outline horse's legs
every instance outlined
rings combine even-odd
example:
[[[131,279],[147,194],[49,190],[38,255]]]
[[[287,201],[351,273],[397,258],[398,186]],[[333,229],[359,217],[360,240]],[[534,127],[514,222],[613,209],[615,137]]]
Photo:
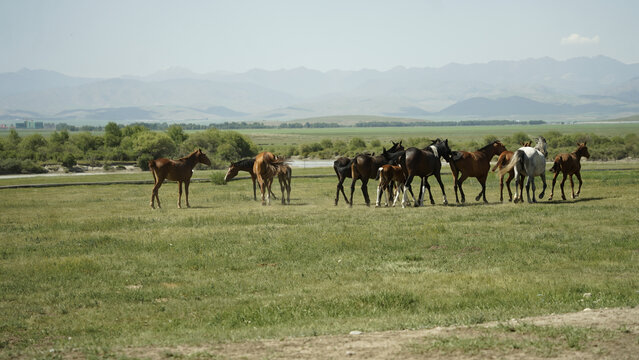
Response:
[[[434,206],[435,202],[433,198],[430,186],[428,182],[427,177],[424,177],[423,180],[424,180],[424,184],[427,190],[428,190],[430,202],[432,206],[433,204]]]
[[[344,178],[338,178],[338,182],[336,190],[335,206],[338,206],[340,191],[341,189],[343,194],[343,188],[342,184],[344,180]],[[344,194],[345,201],[348,203],[348,200]]]
[[[504,179],[504,175],[499,175],[500,194],[500,202],[503,202],[503,197]]]
[[[400,193],[405,193],[405,191],[404,184],[403,184],[399,182],[396,184],[397,190],[397,191],[394,197],[394,199],[392,205],[394,207],[395,207],[398,199],[399,199]]]
[[[161,208],[160,202],[158,194],[159,189],[162,184],[163,183],[156,178],[155,177],[155,182],[154,186],[152,190],[152,193],[150,205],[153,210],[154,206],[154,199],[157,199],[157,202],[158,208]]]
[[[551,187],[551,193],[548,200],[551,201],[553,197],[554,193],[554,189],[556,181],[556,177],[557,178],[559,174],[559,170],[556,170],[554,174]]]
[[[583,181],[582,180],[580,173],[580,171],[576,171],[578,172],[575,172],[575,176],[576,176],[579,182],[579,187],[577,192],[575,196],[575,198],[579,196]]]
[[[530,196],[530,188],[532,183],[534,187],[534,182],[533,176],[528,175],[527,178],[526,185],[527,199],[528,203],[530,203],[532,202]],[[534,188],[533,189],[533,199],[534,197]]]
[[[187,208],[190,208],[189,199],[189,190],[190,180],[185,180],[184,184],[185,188],[186,204]]]
[[[443,202],[444,205],[447,205],[448,203],[444,187],[443,183],[441,179],[441,175],[440,172],[435,172],[435,174],[434,175],[437,181],[440,186],[443,196],[444,201]]]
[[[569,174],[571,189],[571,198],[574,199],[575,199],[574,184],[573,177],[572,173],[570,176]]]
[[[460,177],[457,181],[457,186],[459,187],[459,191],[461,195],[461,203],[465,203],[465,194],[462,187],[463,182],[467,179],[467,177],[466,175],[462,173]]]
[[[514,177],[514,171],[512,171],[508,173],[508,177],[506,181],[506,185],[509,195],[509,201],[511,201],[513,200],[513,196],[510,185]]]
[[[404,185],[404,191],[402,201],[402,207],[404,208],[408,202],[408,197],[407,190],[408,190],[413,198],[414,203],[415,202],[415,198],[412,189],[411,183],[414,177],[412,174],[408,176]]]
[[[453,177],[454,183],[454,188],[456,200],[456,204],[457,202],[459,205],[458,190],[458,180],[457,178],[458,172],[455,167],[455,166],[451,164],[451,166],[450,166]]]
[[[377,188],[376,203],[375,207],[380,207],[381,199],[383,192],[383,188],[384,186],[381,180]]]
[[[278,180],[279,182],[282,195],[281,202],[284,206],[286,204],[285,197],[285,193],[286,187],[285,182],[287,181],[282,177],[285,175],[278,175]]]
[[[253,185],[254,201],[257,201],[256,192],[256,176],[253,174],[251,174],[252,183]]]
[[[486,184],[485,186],[487,175],[486,176],[480,177],[477,178],[482,188],[482,189],[476,198],[476,201],[480,201],[479,200],[483,195],[483,200],[486,204],[487,203],[486,194]]]
[[[567,178],[567,173],[563,173],[563,176],[562,180],[560,184],[560,186],[562,197],[563,200],[567,200],[566,199],[564,191],[564,185]],[[556,172],[555,177],[558,175]],[[554,186],[554,182],[553,180],[553,184]]]
[[[362,184],[361,189],[364,196],[365,200],[367,206],[370,206],[370,196],[369,198],[367,183],[368,185],[368,179],[366,178],[362,178]]]
[[[181,204],[182,190],[182,181],[178,181],[179,189],[179,193],[177,205],[178,208],[181,208]]]
[[[545,175],[545,172],[544,172],[539,176],[541,177],[542,185],[542,190],[539,194],[538,198],[541,199],[544,197],[544,194],[547,187]]]

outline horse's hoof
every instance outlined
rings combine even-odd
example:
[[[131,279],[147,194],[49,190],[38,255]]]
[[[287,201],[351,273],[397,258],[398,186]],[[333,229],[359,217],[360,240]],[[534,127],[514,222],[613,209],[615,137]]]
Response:
[[[444,205],[448,205],[448,201],[444,201],[443,204]]]
[[[564,200],[565,202],[566,198],[565,196],[564,196],[562,196],[562,200]]]
[[[477,201],[479,201],[481,198],[481,196],[478,196],[474,199]]]

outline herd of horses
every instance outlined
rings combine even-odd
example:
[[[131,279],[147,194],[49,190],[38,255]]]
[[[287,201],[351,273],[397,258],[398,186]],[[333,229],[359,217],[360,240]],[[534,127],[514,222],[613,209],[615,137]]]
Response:
[[[378,179],[376,206],[381,206],[382,196],[386,193],[385,206],[396,205],[401,195],[402,208],[410,204],[409,193],[414,207],[423,206],[426,189],[431,204],[435,204],[428,179],[432,175],[437,180],[443,196],[443,204],[449,204],[441,177],[442,159],[449,164],[453,177],[456,202],[462,203],[466,201],[462,185],[467,178],[475,177],[481,186],[481,190],[474,200],[486,202],[486,182],[489,172],[498,170],[500,185],[500,201],[503,201],[504,176],[509,174],[505,182],[509,196],[509,201],[523,202],[523,188],[525,177],[527,202],[536,202],[534,178],[540,176],[543,186],[538,198],[543,199],[546,188],[545,167],[548,154],[546,140],[540,135],[534,147],[528,142],[514,152],[508,151],[498,139],[474,152],[450,150],[447,140],[436,139],[423,149],[412,147],[406,149],[399,143],[392,142],[392,147],[378,155],[372,154],[359,154],[352,158],[341,157],[334,161],[333,167],[338,179],[335,201],[337,206],[341,193],[347,205],[352,206],[357,180],[361,181],[361,190],[367,206],[371,204],[368,192],[368,180]],[[281,204],[290,204],[291,179],[292,171],[285,159],[270,152],[261,152],[256,157],[231,163],[223,180],[228,181],[242,171],[248,172],[252,178],[254,200],[256,200],[256,182],[259,186],[263,205],[270,204],[271,196],[276,199],[271,189],[274,178],[278,178],[282,194]],[[154,209],[154,199],[160,205],[158,190],[165,179],[177,181],[179,186],[178,207],[181,208],[182,182],[185,186],[186,206],[189,207],[188,195],[189,184],[195,165],[202,163],[210,166],[211,162],[199,148],[187,156],[176,160],[162,158],[149,161],[149,168],[155,179],[150,205]],[[579,196],[582,184],[580,159],[590,157],[585,141],[578,144],[575,152],[558,154],[550,171],[554,173],[549,201],[553,197],[555,184],[559,173],[564,174],[560,184],[562,199],[566,200],[563,185],[569,176],[573,199]],[[417,199],[412,189],[412,182],[416,176],[421,180]],[[347,178],[351,178],[350,197],[346,196],[343,184]],[[579,188],[575,194],[573,175],[579,180]],[[515,194],[514,199],[510,186],[513,177],[515,181]],[[497,164],[490,168],[490,163],[494,156],[498,156]]]

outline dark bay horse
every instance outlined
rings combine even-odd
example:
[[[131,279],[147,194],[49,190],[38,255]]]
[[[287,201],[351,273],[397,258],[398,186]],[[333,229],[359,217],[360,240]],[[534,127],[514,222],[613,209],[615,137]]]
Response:
[[[459,151],[453,152],[451,166],[454,182],[454,187],[456,198],[456,202],[459,203],[457,192],[458,187],[461,194],[461,202],[465,203],[465,195],[462,186],[463,182],[469,177],[476,177],[482,188],[480,192],[476,197],[476,201],[483,197],[483,201],[487,203],[486,194],[486,188],[485,184],[490,168],[490,162],[494,155],[499,155],[506,150],[505,146],[498,140],[489,144],[474,152]]]
[[[154,200],[157,200],[158,209],[161,207],[158,195],[158,191],[165,179],[178,182],[179,186],[179,193],[177,205],[181,209],[182,184],[184,181],[186,198],[186,206],[190,208],[189,201],[189,190],[190,180],[193,173],[193,169],[197,163],[202,163],[210,166],[211,163],[208,157],[199,149],[186,156],[177,160],[173,160],[165,158],[161,158],[149,161],[148,166],[154,177],[154,185],[150,205],[154,209]]]
[[[590,155],[585,141],[584,143],[577,143],[578,148],[573,152],[569,154],[565,153],[558,154],[555,158],[553,166],[549,171],[554,172],[550,197],[548,200],[552,200],[556,179],[561,171],[563,174],[563,178],[560,184],[561,191],[563,200],[566,200],[564,189],[564,184],[568,175],[570,176],[570,182],[572,193],[572,200],[579,196],[582,184],[583,183],[581,178],[580,171],[581,166],[580,161],[582,157],[589,158]],[[575,175],[579,182],[579,187],[577,192],[575,195],[574,188],[573,175]]]
[[[355,185],[358,179],[362,181],[361,189],[365,199],[366,205],[370,207],[370,200],[367,187],[368,181],[376,178],[379,167],[386,164],[396,164],[402,154],[404,149],[401,143],[394,143],[393,147],[388,150],[384,149],[381,155],[375,156],[364,154],[360,154],[354,157],[351,166],[351,175],[352,179],[349,206],[353,206],[353,195],[355,191]]]
[[[286,164],[284,158],[277,157],[270,152],[262,152],[257,155],[255,159],[253,170],[257,177],[258,184],[259,184],[261,193],[262,205],[270,204],[270,199],[271,187],[274,176],[278,174],[280,165]]]
[[[501,169],[506,166],[511,159],[515,152],[509,151],[503,151],[499,156],[497,163],[490,169],[494,173],[497,169]],[[509,201],[512,201],[512,192],[510,186],[511,181],[514,177],[514,169],[511,169],[508,173],[508,177],[506,181],[506,186],[508,191],[509,197]],[[503,202],[504,174],[498,174],[499,178],[500,186],[500,202]],[[532,143],[530,141],[519,144],[525,147],[529,147]]]
[[[337,189],[335,201],[335,205],[338,205],[340,190],[347,204],[350,204],[348,199],[344,191],[343,183],[346,178],[352,178],[351,166],[353,159],[346,157],[340,157],[333,162],[333,167],[338,179]]]
[[[400,159],[400,164],[404,170],[406,177],[402,206],[404,208],[408,201],[407,194],[407,190],[413,198],[415,207],[423,206],[424,186],[428,189],[431,204],[435,204],[427,178],[432,175],[435,176],[441,188],[444,200],[444,204],[448,204],[445,192],[444,186],[441,180],[441,160],[442,156],[446,161],[450,162],[451,151],[448,145],[448,140],[435,139],[431,145],[423,149],[413,148],[415,147],[408,148]],[[415,176],[419,177],[422,181],[418,198],[416,201],[411,186],[412,181]]]
[[[256,181],[257,177],[253,170],[253,166],[256,158],[250,158],[231,163],[224,178],[226,182],[233,178],[237,175],[239,171],[245,171],[250,174],[253,186],[254,200],[257,200],[256,195]],[[274,193],[269,194],[276,200],[277,199]]]

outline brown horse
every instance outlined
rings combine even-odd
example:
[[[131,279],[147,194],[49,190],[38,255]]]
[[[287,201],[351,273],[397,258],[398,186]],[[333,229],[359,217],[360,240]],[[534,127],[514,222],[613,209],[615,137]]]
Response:
[[[270,199],[271,187],[274,176],[278,174],[278,168],[285,163],[285,159],[276,156],[270,152],[262,152],[257,155],[255,159],[253,170],[257,177],[258,184],[259,184],[261,193],[262,205],[270,204]]]
[[[497,163],[490,169],[494,173],[497,169],[501,169],[506,166],[511,159],[515,152],[509,151],[503,151],[499,156]],[[510,186],[510,184],[514,176],[514,169],[511,169],[508,173],[508,177],[506,181],[506,184],[509,195],[509,201],[512,201],[512,192]],[[504,174],[498,174],[500,183],[500,202],[503,202]],[[519,143],[525,147],[531,147],[531,141]]]
[[[253,166],[256,158],[250,158],[231,163],[229,167],[225,176],[224,181],[226,182],[233,178],[237,175],[239,171],[245,171],[250,174],[253,186],[254,200],[257,200],[256,195],[256,181],[257,177],[253,170]],[[276,200],[277,200],[276,196],[271,191],[270,195]]]
[[[387,164],[382,166],[378,170],[379,185],[377,190],[376,207],[380,207],[381,197],[385,190],[386,192],[386,201],[385,206],[389,206],[389,192],[392,199],[394,199],[392,205],[394,208],[401,192],[403,194],[406,178],[405,173],[400,165],[391,165]],[[396,189],[396,194],[393,194],[393,184]]]
[[[199,149],[186,156],[177,160],[173,160],[165,158],[161,158],[149,161],[148,166],[154,177],[154,185],[150,205],[154,209],[154,200],[155,198],[159,209],[161,207],[158,195],[158,191],[165,179],[178,182],[179,186],[179,193],[177,205],[181,209],[182,183],[184,182],[185,186],[186,200],[186,206],[190,208],[189,201],[189,190],[190,180],[193,173],[193,169],[197,163],[202,163],[210,166],[211,163],[207,156]]]
[[[277,174],[281,189],[282,193],[282,198],[281,200],[282,204],[290,204],[291,181],[292,175],[292,170],[290,166],[284,163],[277,166]],[[285,195],[285,190],[286,192],[286,198]]]
[[[498,155],[507,150],[504,145],[497,140],[474,152],[458,151],[453,154],[451,165],[451,169],[454,180],[454,187],[456,198],[456,202],[459,203],[457,192],[458,187],[461,194],[461,202],[465,203],[465,195],[462,188],[463,182],[469,177],[475,177],[481,185],[482,189],[476,198],[477,202],[483,195],[483,201],[487,203],[485,192],[485,185],[490,167],[490,162],[493,156]]]
[[[578,143],[578,148],[573,152],[569,154],[567,153],[558,154],[555,158],[553,166],[550,171],[555,173],[553,178],[551,194],[548,200],[552,200],[554,192],[554,188],[559,171],[563,173],[563,178],[560,184],[562,196],[562,200],[566,200],[564,189],[564,184],[568,175],[570,175],[570,182],[572,193],[572,198],[574,199],[579,196],[582,184],[582,181],[580,173],[581,164],[580,163],[581,157],[589,158],[590,155],[585,142],[583,143]],[[575,195],[573,177],[575,174],[579,182],[579,187],[577,192]]]
[[[353,195],[355,191],[355,185],[357,181],[361,179],[362,183],[361,189],[365,199],[366,205],[370,207],[370,200],[367,187],[368,181],[376,178],[379,167],[386,164],[393,164],[397,162],[404,149],[401,143],[394,143],[394,146],[387,151],[384,147],[382,155],[375,156],[364,154],[357,155],[353,160],[351,166],[351,175],[352,179],[349,206],[353,206]]]
[[[441,180],[441,158],[443,157],[446,161],[450,162],[451,151],[448,145],[448,140],[435,139],[431,145],[423,149],[420,149],[412,147],[407,149],[399,161],[405,173],[406,179],[404,186],[404,193],[402,201],[402,207],[405,207],[408,202],[407,190],[412,195],[415,207],[423,206],[424,190],[425,186],[428,190],[431,204],[435,204],[427,178],[433,174],[438,182],[442,191],[445,206],[447,202],[444,186]],[[419,196],[415,199],[411,184],[415,176],[419,177],[421,181]]]

